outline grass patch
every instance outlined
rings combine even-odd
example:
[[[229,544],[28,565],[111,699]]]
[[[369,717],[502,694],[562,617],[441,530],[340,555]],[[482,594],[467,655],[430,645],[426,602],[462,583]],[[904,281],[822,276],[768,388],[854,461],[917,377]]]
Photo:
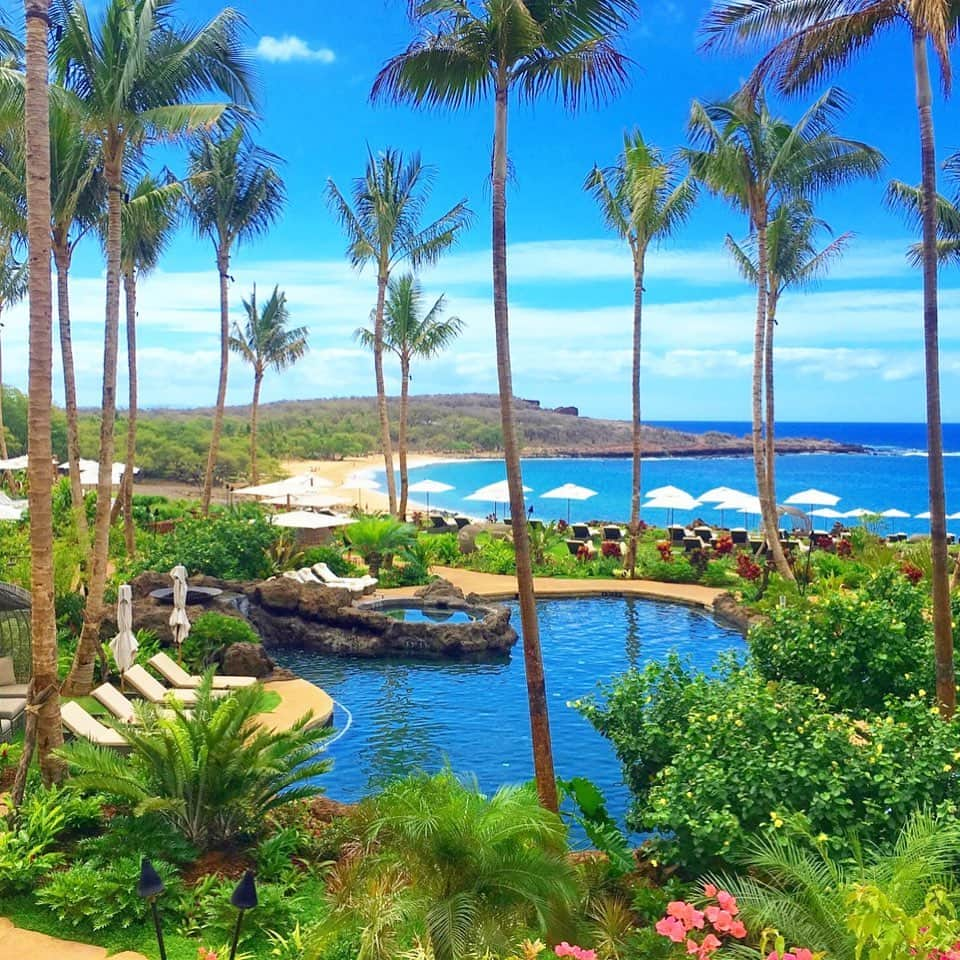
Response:
[[[260,713],[272,713],[282,701],[280,694],[272,690],[265,690],[263,696],[263,706]]]
[[[77,703],[93,716],[111,716],[105,707],[98,701],[90,695],[82,696],[67,698],[63,698],[63,702],[72,701]]]

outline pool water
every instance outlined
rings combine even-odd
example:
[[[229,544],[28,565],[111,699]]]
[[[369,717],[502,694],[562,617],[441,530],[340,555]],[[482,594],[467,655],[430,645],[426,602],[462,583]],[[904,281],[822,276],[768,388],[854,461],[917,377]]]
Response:
[[[465,611],[436,608],[405,607],[401,608],[385,608],[377,611],[394,619],[409,623],[426,623],[449,624],[473,622],[476,618]]]
[[[521,639],[510,658],[475,662],[343,658],[299,650],[270,651],[278,662],[320,686],[353,714],[352,727],[328,749],[335,768],[322,778],[328,796],[347,803],[358,800],[391,779],[419,768],[434,771],[448,762],[457,773],[475,775],[484,790],[532,779],[533,773]],[[605,793],[610,811],[621,820],[630,800],[613,749],[568,702],[583,697],[622,672],[665,657],[674,649],[704,671],[711,668],[722,651],[745,649],[742,637],[697,609],[645,600],[617,598],[587,598],[541,601],[538,605],[556,769],[559,777],[585,776],[597,783]],[[509,604],[513,626],[520,628],[516,603]],[[334,723],[341,728],[346,717],[337,709]]]

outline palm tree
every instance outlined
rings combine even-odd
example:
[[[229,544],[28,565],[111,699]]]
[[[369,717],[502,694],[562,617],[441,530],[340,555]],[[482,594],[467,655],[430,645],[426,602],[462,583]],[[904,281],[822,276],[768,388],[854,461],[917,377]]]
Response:
[[[743,91],[727,101],[704,105],[694,100],[689,125],[695,146],[685,151],[693,175],[713,192],[747,215],[750,231],[756,235],[757,259],[757,291],[752,398],[754,468],[766,539],[778,571],[787,580],[795,579],[780,542],[772,459],[768,470],[763,432],[763,392],[770,263],[769,231],[771,214],[779,203],[794,197],[811,197],[823,189],[866,175],[875,175],[884,164],[880,153],[860,142],[839,137],[834,131],[835,120],[847,103],[841,92],[831,88],[819,97],[795,125],[771,113],[763,95]]]
[[[258,308],[255,285],[250,301],[242,301],[247,317],[244,330],[235,322],[229,343],[230,349],[239,354],[253,368],[254,382],[250,427],[251,483],[256,485],[259,480],[257,461],[257,417],[261,388],[266,371],[270,366],[279,373],[293,365],[305,355],[308,349],[308,331],[306,327],[288,329],[289,313],[285,294],[277,286],[262,309]]]
[[[0,242],[0,336],[2,336],[3,324],[3,311],[15,305],[27,294],[28,277],[25,265],[14,256],[13,248],[14,238],[12,233],[5,232]],[[0,459],[6,459],[8,455],[2,405],[2,344],[0,344]]]
[[[777,208],[771,217],[768,232],[768,270],[767,315],[764,338],[765,444],[765,467],[768,478],[774,475],[775,453],[774,355],[773,347],[779,302],[783,294],[790,288],[809,288],[824,276],[833,262],[840,257],[852,237],[851,233],[844,233],[818,251],[816,241],[818,232],[830,229],[827,224],[814,216],[812,203],[806,197],[787,201]],[[728,234],[725,241],[742,276],[755,287],[759,279],[756,236],[751,236],[746,245],[741,246]]]
[[[442,294],[427,312],[423,312],[423,291],[413,274],[405,274],[390,281],[384,310],[383,347],[398,356],[401,372],[401,387],[398,432],[398,444],[400,483],[398,515],[401,520],[406,520],[409,482],[407,465],[408,402],[411,364],[414,357],[429,358],[437,355],[449,347],[462,331],[464,323],[457,317],[443,318],[445,299]],[[375,314],[373,314],[374,330],[359,328],[355,334],[356,339],[371,350],[376,350]]]
[[[135,552],[135,530],[132,505],[136,444],[138,395],[137,358],[136,348],[137,288],[138,280],[155,269],[178,224],[183,191],[180,183],[162,184],[149,174],[139,181],[122,210],[121,249],[121,269],[125,300],[129,394],[125,465],[120,494],[124,519],[124,534],[127,554],[132,557]]]
[[[190,150],[186,186],[188,207],[197,234],[213,242],[219,279],[220,299],[220,367],[217,398],[202,494],[202,509],[206,515],[209,509],[222,429],[227,387],[230,341],[229,302],[230,259],[233,247],[264,235],[280,216],[285,200],[284,184],[274,166],[280,161],[276,156],[246,141],[242,128],[238,127],[222,138],[203,135]]]
[[[43,779],[47,785],[62,778],[63,766],[52,753],[64,742],[60,718],[53,559],[51,410],[52,406],[52,290],[50,268],[51,246],[50,229],[49,116],[47,43],[49,18],[49,0],[25,0],[26,35],[25,122],[26,153],[33,159],[26,169],[27,228],[29,276],[29,423],[28,458],[31,564],[31,598],[32,675],[28,691],[28,706],[24,747],[13,790],[15,804],[21,802],[35,746]]]
[[[251,84],[246,53],[240,39],[243,18],[229,8],[201,26],[182,27],[173,20],[174,4],[169,0],[111,0],[94,26],[82,0],[57,0],[58,15],[62,23],[62,36],[53,56],[54,71],[61,84],[74,93],[82,109],[85,126],[97,131],[108,195],[104,362],[97,502],[88,592],[83,629],[65,690],[73,694],[86,693],[92,684],[94,658],[98,649],[107,568],[115,420],[121,262],[121,216],[124,167],[131,153],[149,142],[174,140],[219,122],[234,104],[244,108],[251,103]],[[198,103],[195,98],[208,91],[220,90],[232,103]]]
[[[348,237],[347,257],[356,269],[372,262],[377,268],[377,297],[374,315],[374,363],[381,445],[385,463],[389,511],[397,514],[397,501],[392,452],[392,444],[383,369],[385,303],[391,272],[399,262],[407,261],[414,270],[435,262],[458,241],[461,231],[472,221],[472,214],[463,200],[424,229],[420,223],[433,177],[432,170],[423,165],[418,154],[406,160],[400,152],[388,149],[377,158],[370,150],[364,177],[355,181],[352,193],[353,206],[330,179],[327,186],[328,203]]]
[[[425,30],[407,49],[387,62],[375,81],[372,97],[459,109],[492,95],[494,103],[492,167],[492,247],[495,331],[503,445],[512,516],[521,520],[526,514],[515,420],[509,336],[506,229],[507,124],[510,95],[531,103],[544,95],[553,95],[573,109],[585,99],[599,100],[617,92],[626,80],[627,60],[614,43],[637,8],[636,0],[516,0],[475,5],[466,0],[415,3],[413,11]],[[518,521],[513,529],[536,779],[541,801],[553,811],[558,805],[527,525]]]
[[[681,176],[678,162],[665,159],[657,148],[646,143],[638,130],[625,136],[623,152],[615,166],[606,168],[595,167],[586,180],[585,189],[593,195],[600,207],[604,223],[629,245],[633,262],[634,299],[632,373],[632,473],[630,537],[625,565],[632,578],[635,574],[637,547],[640,529],[641,473],[641,369],[642,319],[645,261],[650,244],[669,237],[689,216],[696,198],[696,186],[690,179]]]
[[[939,62],[944,87],[949,90],[952,73],[949,46],[956,33],[958,5],[947,0],[867,0],[853,5],[845,0],[725,0],[709,13],[705,26],[708,47],[743,46],[756,42],[775,42],[754,73],[753,84],[771,74],[784,92],[800,92],[854,59],[876,38],[892,29],[907,28],[911,39],[916,103],[919,123],[922,180],[923,320],[927,415],[928,476],[931,520],[933,611],[937,694],[943,716],[951,717],[957,708],[948,568],[939,359],[939,331],[937,283],[937,170],[928,46],[932,44]]]

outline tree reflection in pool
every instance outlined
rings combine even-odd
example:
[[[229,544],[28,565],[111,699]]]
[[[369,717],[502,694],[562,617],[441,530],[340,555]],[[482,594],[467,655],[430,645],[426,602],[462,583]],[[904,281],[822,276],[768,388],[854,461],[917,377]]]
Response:
[[[272,650],[275,660],[322,687],[353,713],[353,727],[329,749],[335,768],[322,778],[328,797],[353,803],[389,780],[418,768],[436,770],[447,762],[456,772],[475,774],[483,790],[530,779],[533,774],[522,653],[519,643],[511,657],[473,661],[341,658],[298,650]],[[611,813],[621,819],[630,800],[611,747],[568,703],[592,692],[622,672],[665,657],[673,649],[703,670],[709,670],[723,651],[746,649],[741,635],[701,611],[674,604],[627,598],[583,598],[542,601],[538,604],[557,774],[561,777],[585,776],[597,783],[605,793]],[[510,604],[513,624],[520,628],[516,605]]]

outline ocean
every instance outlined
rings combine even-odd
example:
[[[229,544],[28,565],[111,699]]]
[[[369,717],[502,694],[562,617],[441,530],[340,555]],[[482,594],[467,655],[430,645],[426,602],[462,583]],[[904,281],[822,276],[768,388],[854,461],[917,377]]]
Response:
[[[871,449],[869,454],[811,454],[778,456],[776,481],[779,502],[811,486],[839,496],[838,512],[861,508],[877,512],[893,508],[908,512],[912,519],[887,521],[886,529],[911,533],[926,532],[929,524],[912,516],[927,510],[927,467],[925,425],[909,423],[778,423],[778,436],[819,438],[859,444]],[[629,509],[631,467],[629,459],[580,459],[534,458],[523,460],[524,483],[533,490],[526,499],[534,508],[533,516],[545,520],[566,518],[567,502],[541,498],[542,493],[568,482],[598,491],[596,496],[584,502],[572,504],[571,520],[627,520]],[[643,490],[670,484],[697,496],[710,488],[722,485],[754,493],[753,465],[750,457],[706,457],[702,458],[653,458],[643,461]],[[485,485],[505,478],[502,460],[472,460],[440,463],[411,470],[411,482],[428,478],[453,485],[453,491],[430,496],[430,506],[485,517],[495,505],[465,500],[466,495]],[[960,424],[945,424],[947,512],[960,511]],[[716,430],[739,436],[750,434],[749,422],[677,421],[652,424],[695,432]],[[716,523],[721,516],[707,504],[688,514],[677,511],[674,519],[681,523],[697,518]],[[668,518],[664,511],[648,510],[642,516],[650,523],[666,523]],[[950,528],[960,534],[960,520],[950,522]],[[816,525],[830,527],[833,521],[821,520]],[[503,504],[496,509],[502,515]]]

